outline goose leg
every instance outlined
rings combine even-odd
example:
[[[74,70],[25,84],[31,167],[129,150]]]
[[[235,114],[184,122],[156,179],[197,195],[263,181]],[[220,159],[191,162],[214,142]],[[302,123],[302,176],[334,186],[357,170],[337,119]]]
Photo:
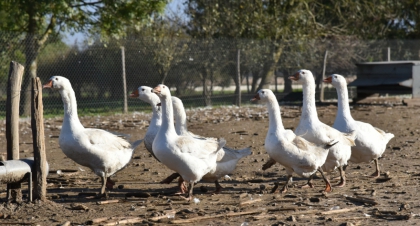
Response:
[[[113,187],[115,184],[114,180],[113,182],[110,177],[107,177],[106,182],[106,188],[111,189],[113,189]]]
[[[345,174],[346,169],[348,166],[348,164],[347,164],[343,166],[342,165],[342,169],[344,172]],[[341,181],[341,173],[340,171],[340,176],[332,178],[334,179],[332,180],[339,180],[340,179]]]
[[[168,184],[170,183],[175,179],[181,175],[177,173],[174,173],[172,174],[160,182],[162,184]]]
[[[217,179],[215,182],[216,191],[215,189],[214,194],[219,194],[222,188],[222,187],[218,181]]]
[[[380,176],[380,172],[378,160],[377,158],[374,159],[376,170],[376,171],[370,176],[374,178],[378,178]]]
[[[185,182],[182,177],[179,177],[178,182],[178,187],[180,191],[176,194],[185,194],[188,190],[188,189]]]
[[[106,189],[107,176],[105,175],[103,176],[101,176],[101,188],[100,193],[95,197],[98,198],[106,197],[105,189]]]
[[[328,179],[324,174],[324,173],[320,167],[318,170],[321,174],[326,184],[326,188],[325,188],[324,192],[331,192],[332,190],[331,184],[330,183]]]
[[[271,158],[262,166],[262,170],[265,170],[273,166],[276,162],[274,159]]]
[[[344,187],[346,183],[345,170],[344,172],[343,166],[341,166],[339,167],[340,177],[340,182],[336,185],[334,186],[337,187]]]
[[[292,182],[292,175],[289,175],[288,174],[286,183],[280,191],[282,193],[283,193],[287,192],[288,188],[288,187]],[[272,188],[271,193],[276,193],[277,190],[279,186],[279,184],[280,183],[276,182],[274,187]]]
[[[190,182],[189,185],[189,189],[188,194],[186,198],[188,201],[192,201],[193,199],[193,194],[194,182]]]
[[[309,178],[306,185],[301,186],[301,188],[314,188],[314,186],[312,182],[313,182],[313,180],[314,174],[312,174]]]

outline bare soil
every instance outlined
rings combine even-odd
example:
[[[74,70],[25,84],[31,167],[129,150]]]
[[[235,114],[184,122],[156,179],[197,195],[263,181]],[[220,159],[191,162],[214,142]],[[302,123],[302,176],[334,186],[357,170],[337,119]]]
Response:
[[[374,163],[350,164],[347,168],[347,185],[342,188],[334,188],[332,193],[323,195],[324,182],[318,175],[313,189],[302,189],[297,186],[305,184],[306,179],[297,177],[293,178],[296,186],[284,194],[270,194],[275,182],[285,183],[286,177],[284,167],[278,164],[265,171],[260,169],[268,157],[264,148],[264,142],[268,126],[268,115],[265,107],[260,105],[241,107],[208,108],[188,110],[189,130],[200,135],[212,137],[224,137],[227,141],[227,146],[237,148],[252,147],[253,154],[240,160],[234,173],[220,180],[224,190],[219,194],[213,195],[214,183],[199,183],[194,190],[196,202],[187,202],[175,194],[177,181],[167,184],[158,183],[173,173],[147,153],[143,144],[135,150],[133,158],[128,167],[116,174],[113,178],[116,182],[115,188],[109,192],[108,204],[103,204],[92,195],[99,191],[100,179],[87,168],[78,165],[64,155],[57,144],[62,118],[45,119],[46,148],[50,171],[48,178],[48,202],[7,203],[5,183],[0,188],[0,224],[62,225],[66,222],[72,225],[87,225],[94,219],[100,219],[96,224],[122,224],[131,222],[136,225],[161,225],[173,223],[197,225],[368,225],[414,225],[420,223],[420,198],[418,191],[420,176],[419,150],[420,118],[420,108],[403,106],[400,101],[391,102],[387,101],[374,104],[356,105],[351,108],[354,119],[370,123],[379,128],[395,134],[379,162],[382,172],[380,179],[373,179],[368,176],[374,172]],[[85,127],[94,127],[131,135],[131,140],[142,138],[146,131],[151,114],[141,113],[105,117],[82,117],[81,120]],[[23,120],[20,129],[20,154],[22,158],[32,156],[32,142],[30,120]],[[298,124],[300,113],[300,106],[281,106],[283,122],[286,128],[294,129]],[[337,108],[335,104],[318,106],[319,120],[332,126]],[[1,123],[0,154],[6,155],[5,121]],[[333,184],[338,183],[338,171],[330,175]],[[27,193],[27,186],[25,182],[22,188],[26,201]]]

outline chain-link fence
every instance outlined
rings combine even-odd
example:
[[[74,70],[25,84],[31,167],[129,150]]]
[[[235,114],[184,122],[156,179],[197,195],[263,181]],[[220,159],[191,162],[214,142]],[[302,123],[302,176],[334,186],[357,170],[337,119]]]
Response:
[[[8,74],[10,61],[16,61],[26,66],[22,89],[22,96],[30,95],[29,76],[36,74],[44,84],[52,75],[62,75],[70,80],[75,91],[80,114],[102,112],[122,112],[124,104],[123,73],[124,66],[128,94],[141,85],[153,87],[160,83],[164,83],[172,88],[174,95],[182,98],[186,107],[194,107],[212,105],[228,105],[236,103],[235,86],[239,73],[242,96],[242,103],[247,103],[259,87],[268,87],[277,92],[280,102],[289,92],[283,92],[285,88],[293,88],[299,91],[299,86],[288,81],[287,76],[302,68],[310,69],[319,80],[324,66],[324,56],[328,50],[325,74],[340,73],[351,80],[356,74],[356,62],[367,61],[406,60],[420,60],[420,40],[362,41],[346,37],[333,40],[309,40],[283,43],[264,40],[206,39],[141,37],[133,39],[110,41],[106,43],[89,39],[82,44],[68,46],[59,40],[52,40],[38,51],[28,51],[33,47],[26,36],[0,32],[0,100],[2,104],[0,108],[0,117],[4,117]],[[43,94],[45,114],[58,114],[62,112],[62,103],[58,93],[46,90]],[[149,109],[148,105],[137,99],[128,99],[129,111]],[[326,89],[325,98],[336,98],[335,89]],[[281,53],[277,63],[273,63],[274,54]],[[27,65],[31,58],[36,58],[35,64]],[[270,65],[273,70],[265,73]],[[21,113],[25,108],[23,101]],[[124,55],[125,64],[121,63]],[[356,93],[352,89],[352,96]]]

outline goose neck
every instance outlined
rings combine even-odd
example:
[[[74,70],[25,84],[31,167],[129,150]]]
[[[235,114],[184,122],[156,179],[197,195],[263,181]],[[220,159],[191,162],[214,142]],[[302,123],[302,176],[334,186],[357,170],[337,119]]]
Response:
[[[315,86],[314,82],[312,83],[303,84],[303,100],[302,113],[302,117],[307,119],[312,120],[317,119],[318,117],[316,109],[315,96]]]
[[[175,113],[175,129],[177,134],[180,135],[186,135],[188,132],[186,120],[186,116],[185,111],[183,111],[179,110],[179,112],[178,110],[176,115]]]
[[[284,130],[284,126],[283,125],[281,116],[280,107],[274,95],[273,97],[269,98],[268,103],[267,101],[267,106],[269,114],[269,131],[274,132],[272,131],[280,130]]]
[[[162,114],[161,107],[156,105],[158,104],[156,103],[152,103],[152,118],[150,123],[151,125],[155,125],[156,126],[161,125],[162,119]]]
[[[174,126],[173,113],[173,109],[172,102],[170,98],[163,98],[161,99],[162,115],[162,123],[160,131],[159,129],[159,134],[162,132],[170,134],[176,134],[176,132]]]
[[[71,89],[64,89],[59,91],[61,95],[64,106],[64,110],[63,129],[65,129],[68,125],[71,129],[74,128],[79,127],[83,127],[78,117],[77,107],[77,103],[74,91]]]
[[[352,118],[349,105],[348,94],[347,86],[345,85],[340,85],[340,86],[336,88],[337,92],[338,100],[338,109],[337,114],[344,118],[348,119],[352,119]]]

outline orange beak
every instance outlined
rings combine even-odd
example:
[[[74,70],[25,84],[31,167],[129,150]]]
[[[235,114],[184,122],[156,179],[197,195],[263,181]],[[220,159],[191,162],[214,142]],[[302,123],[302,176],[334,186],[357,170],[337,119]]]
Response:
[[[254,96],[255,97],[251,99],[251,101],[255,101],[260,100],[259,93],[258,93]]]
[[[131,97],[139,97],[139,92],[137,88],[136,90],[131,93],[130,96]]]
[[[288,77],[288,78],[292,80],[297,81],[300,79],[300,76],[298,72],[293,75]]]
[[[50,81],[48,82],[42,86],[44,87],[42,88],[52,88],[53,86],[52,80],[48,80]]]
[[[323,80],[323,82],[328,83],[332,83],[332,77],[331,76]]]
[[[153,89],[153,93],[158,94],[162,93],[161,92],[161,88],[158,86],[157,86]]]

